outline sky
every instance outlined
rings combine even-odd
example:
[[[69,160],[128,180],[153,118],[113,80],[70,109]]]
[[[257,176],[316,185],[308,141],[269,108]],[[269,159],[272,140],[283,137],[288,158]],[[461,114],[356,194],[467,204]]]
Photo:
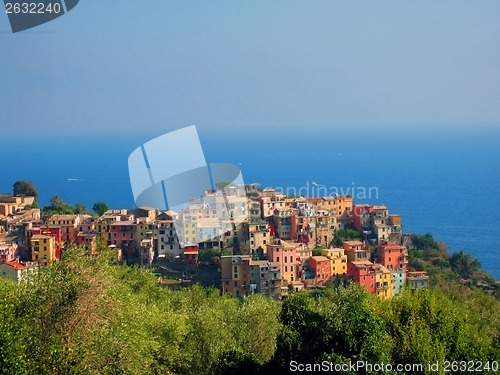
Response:
[[[136,135],[140,141],[195,123],[201,135],[215,135],[252,130],[294,134],[317,130],[333,132],[341,130],[370,131],[384,129],[402,132],[481,132],[487,135],[500,132],[500,2],[491,0],[477,1],[448,0],[438,1],[342,1],[324,0],[225,1],[217,0],[137,1],[81,0],[79,5],[65,16],[31,30],[12,35],[6,14],[0,14],[0,137],[55,137]]]

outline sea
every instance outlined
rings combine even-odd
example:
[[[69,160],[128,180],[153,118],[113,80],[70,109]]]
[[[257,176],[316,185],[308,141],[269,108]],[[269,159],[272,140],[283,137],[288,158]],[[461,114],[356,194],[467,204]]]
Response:
[[[271,129],[247,131],[200,131],[200,138],[207,162],[233,163],[240,167],[245,183],[259,183],[261,187],[274,187],[290,194],[316,196],[347,193],[353,195],[356,203],[385,204],[391,213],[402,215],[403,233],[425,234],[430,232],[437,241],[445,242],[450,253],[462,250],[470,253],[482,263],[482,268],[500,280],[500,136],[498,132],[479,131],[457,132],[435,132],[425,129],[411,133],[376,129],[350,132],[346,130]],[[112,208],[133,208],[135,205],[130,185],[127,162],[129,154],[143,143],[162,134],[122,135],[110,134],[106,135],[71,135],[24,137],[3,142],[0,182],[0,193],[11,193],[13,182],[22,179],[33,181],[40,193],[40,205],[48,205],[51,197],[56,193],[69,204],[84,203],[89,210],[95,202],[104,201]],[[171,163],[178,157],[165,150],[165,161]]]

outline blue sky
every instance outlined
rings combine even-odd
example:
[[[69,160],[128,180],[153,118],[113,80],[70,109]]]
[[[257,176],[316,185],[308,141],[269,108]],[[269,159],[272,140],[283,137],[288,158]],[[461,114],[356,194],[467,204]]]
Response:
[[[243,129],[286,131],[299,134],[303,130],[376,129],[468,131],[480,128],[487,132],[495,132],[500,122],[500,2],[489,0],[478,2],[456,0],[432,1],[266,1],[179,1],[81,0],[79,5],[65,16],[29,31],[11,34],[6,14],[0,14],[0,132],[9,135],[137,134],[159,135],[195,123],[202,134]]]

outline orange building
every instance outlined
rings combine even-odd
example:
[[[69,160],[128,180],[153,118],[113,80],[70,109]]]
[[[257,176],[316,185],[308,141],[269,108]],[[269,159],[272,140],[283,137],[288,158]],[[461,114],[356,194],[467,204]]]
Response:
[[[331,277],[331,260],[324,256],[313,256],[309,258],[309,265],[311,269],[315,275],[315,280],[318,285],[324,285]]]
[[[405,270],[407,269],[408,259],[408,252],[405,246],[399,245],[393,242],[380,244],[377,248],[378,262],[390,270],[396,270],[400,269]]]

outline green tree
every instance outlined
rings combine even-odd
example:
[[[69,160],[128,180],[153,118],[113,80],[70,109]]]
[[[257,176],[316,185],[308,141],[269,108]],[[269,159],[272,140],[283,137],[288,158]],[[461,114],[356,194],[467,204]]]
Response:
[[[106,203],[101,201],[94,204],[92,209],[98,216],[102,216],[105,212],[109,210],[109,209]]]
[[[411,238],[412,244],[419,250],[424,250],[437,249],[440,247],[439,246],[430,233],[428,233],[424,235],[412,235]]]
[[[53,196],[50,201],[51,203],[51,207],[52,209],[57,211],[62,210],[65,204],[61,197],[57,194]]]
[[[33,182],[30,181],[20,180],[16,182],[15,182],[13,186],[13,194],[16,196],[34,196],[36,201],[38,198],[38,192]]]
[[[85,205],[82,203],[77,203],[74,210],[76,214],[86,214],[88,212]]]
[[[473,275],[475,273],[480,269],[481,265],[478,260],[473,258],[470,254],[460,251],[453,254],[449,260],[452,270],[458,274],[464,279],[470,279]]]

